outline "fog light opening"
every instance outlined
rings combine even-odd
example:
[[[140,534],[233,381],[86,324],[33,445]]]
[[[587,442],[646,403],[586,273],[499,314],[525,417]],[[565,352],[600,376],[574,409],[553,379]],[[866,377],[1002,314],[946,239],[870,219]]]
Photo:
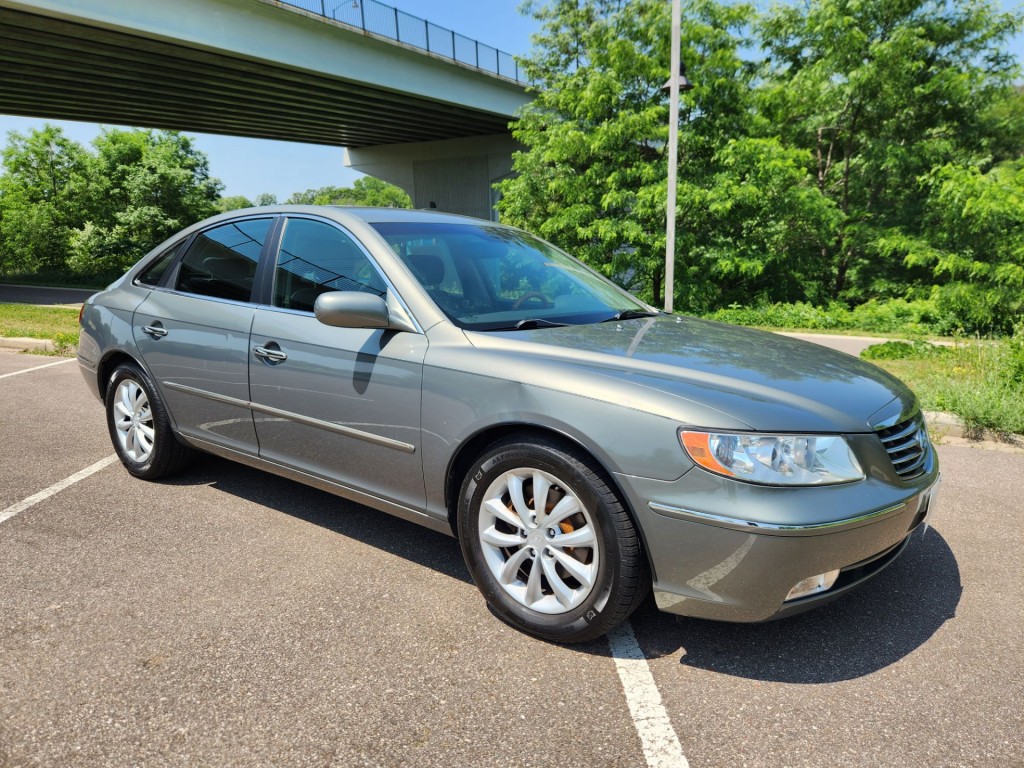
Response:
[[[840,570],[836,569],[814,576],[799,581],[790,591],[785,599],[786,602],[811,595],[826,591],[831,588],[839,576]]]

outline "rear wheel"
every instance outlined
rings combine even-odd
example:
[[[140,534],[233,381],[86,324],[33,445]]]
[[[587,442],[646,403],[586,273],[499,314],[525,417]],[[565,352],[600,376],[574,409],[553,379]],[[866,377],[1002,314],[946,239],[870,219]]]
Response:
[[[650,579],[636,530],[622,506],[589,457],[575,449],[542,439],[509,439],[491,446],[472,467],[463,485],[459,511],[459,529],[462,549],[473,578],[494,611],[506,622],[530,634],[557,642],[582,642],[599,637],[627,618],[648,591]]]
[[[133,363],[123,363],[115,369],[107,386],[105,404],[109,433],[117,455],[130,474],[143,479],[154,480],[171,475],[179,471],[186,465],[193,454],[192,450],[178,442],[173,433],[165,407],[152,381],[144,371]]]

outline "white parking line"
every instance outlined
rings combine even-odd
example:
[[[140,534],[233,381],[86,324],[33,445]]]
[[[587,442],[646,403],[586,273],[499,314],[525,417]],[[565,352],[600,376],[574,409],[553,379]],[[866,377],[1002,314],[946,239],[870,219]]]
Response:
[[[0,524],[9,519],[82,480],[103,469],[118,460],[115,453],[27,498],[7,508],[0,512]]]
[[[75,362],[76,358],[67,359],[41,365],[26,369],[0,375],[0,379],[18,375],[66,363],[71,362]]]
[[[612,655],[625,693],[632,719],[641,741],[648,768],[688,768],[688,762],[682,751],[681,745],[663,705],[649,666],[638,644],[631,625],[626,621],[607,635]]]

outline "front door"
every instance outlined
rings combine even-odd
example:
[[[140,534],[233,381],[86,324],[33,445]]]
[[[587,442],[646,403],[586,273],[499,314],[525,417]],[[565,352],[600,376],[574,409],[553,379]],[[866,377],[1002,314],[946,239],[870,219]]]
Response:
[[[355,290],[383,295],[390,290],[373,263],[355,240],[338,226],[314,219],[292,218],[286,222],[275,267],[271,305],[256,308],[249,346],[249,383],[261,457],[409,507],[422,509],[425,499],[420,452],[420,392],[426,340],[422,334],[376,329],[348,329],[321,325],[312,312],[316,295],[329,290]]]

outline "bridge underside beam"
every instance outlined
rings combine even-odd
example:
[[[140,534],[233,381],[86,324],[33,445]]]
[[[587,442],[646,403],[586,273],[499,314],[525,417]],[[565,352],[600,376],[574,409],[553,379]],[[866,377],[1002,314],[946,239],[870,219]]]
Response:
[[[352,147],[470,137],[505,132],[510,117],[374,86],[323,72],[309,71],[231,53],[0,7],[0,112],[7,114],[121,124]],[[285,24],[319,24],[274,7]]]

